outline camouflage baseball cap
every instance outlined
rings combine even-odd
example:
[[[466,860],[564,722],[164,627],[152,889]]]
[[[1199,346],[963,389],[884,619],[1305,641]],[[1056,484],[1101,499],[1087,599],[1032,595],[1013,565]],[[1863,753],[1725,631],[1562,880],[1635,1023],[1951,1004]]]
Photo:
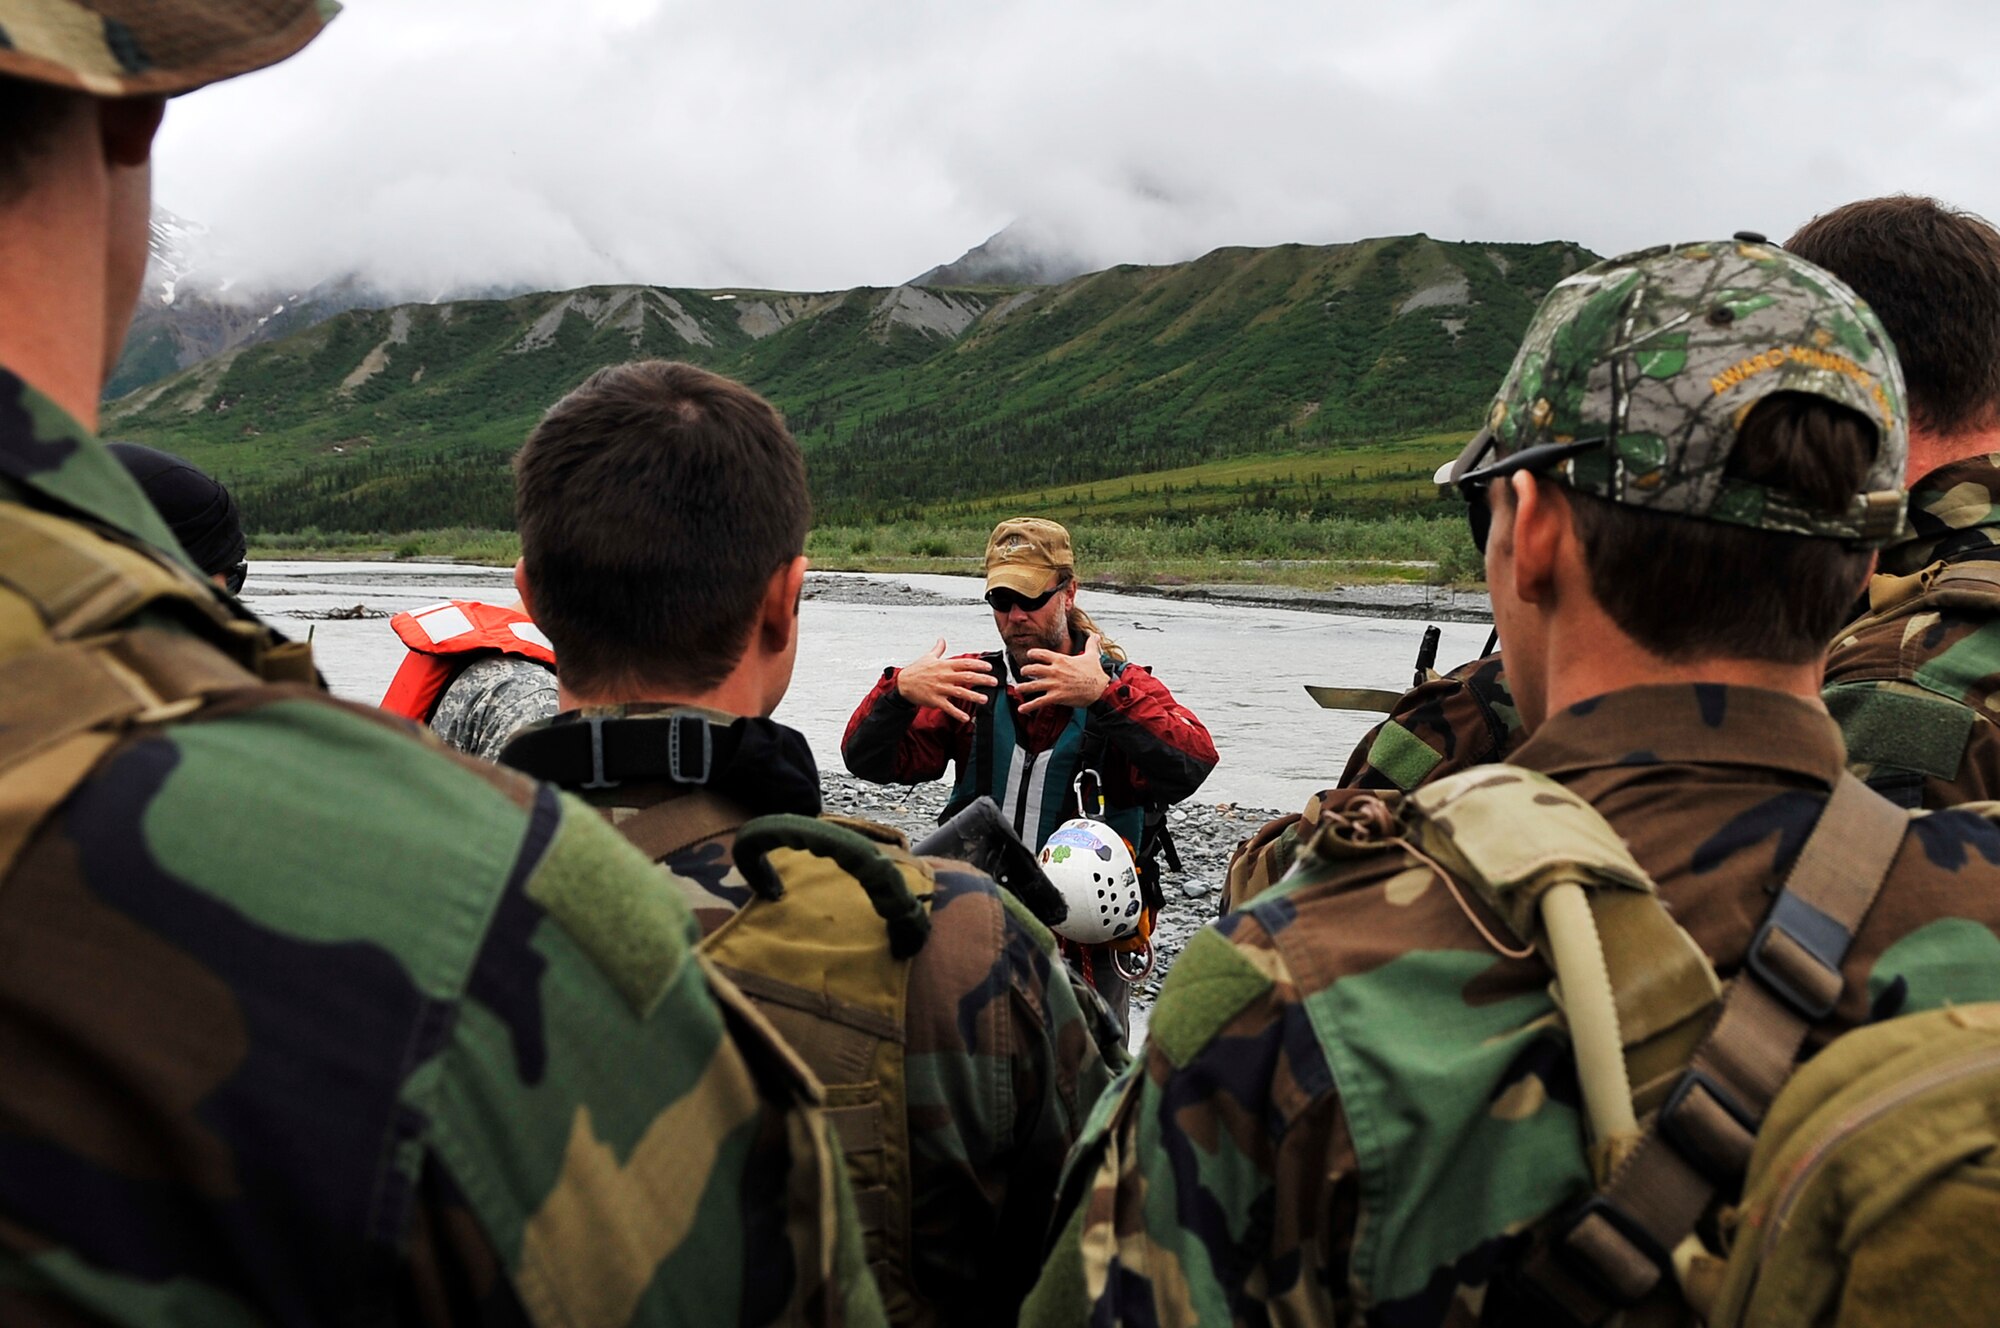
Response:
[[[1835,538],[1866,547],[1891,543],[1904,529],[1903,475],[1908,445],[1904,382],[1888,336],[1864,302],[1833,275],[1766,242],[1738,240],[1657,247],[1601,262],[1558,283],[1538,310],[1482,429],[1453,466],[1451,480],[1477,479],[1480,470],[1533,448],[1548,460],[1541,473],[1578,490],[1628,505],[1775,531]],[[1806,393],[1852,409],[1877,424],[1880,442],[1863,490],[1839,513],[1818,512],[1791,494],[1725,474],[1738,427],[1755,403],[1778,392]]]
[[[1074,560],[1069,532],[1058,523],[1036,518],[1017,518],[1001,522],[991,534],[985,555],[986,589],[1005,588],[1030,597],[1040,595],[1073,574]]]
[[[276,63],[305,46],[340,9],[334,0],[0,0],[0,75],[73,88],[102,97],[176,94]]]

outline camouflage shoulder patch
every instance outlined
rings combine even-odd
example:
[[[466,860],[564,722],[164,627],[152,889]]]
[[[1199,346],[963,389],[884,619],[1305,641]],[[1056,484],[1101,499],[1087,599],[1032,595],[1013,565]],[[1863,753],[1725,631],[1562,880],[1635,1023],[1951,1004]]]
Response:
[[[631,864],[646,861],[607,821],[565,792],[563,817],[549,852],[530,879],[526,892],[563,926],[641,1018],[646,1017],[673,982],[698,937],[695,921],[677,892],[664,888],[655,870],[635,871]]]
[[[1273,988],[1275,980],[1210,927],[1195,934],[1172,967],[1162,989],[1150,1028],[1150,1039],[1177,1069],[1188,1064],[1233,1017]]]

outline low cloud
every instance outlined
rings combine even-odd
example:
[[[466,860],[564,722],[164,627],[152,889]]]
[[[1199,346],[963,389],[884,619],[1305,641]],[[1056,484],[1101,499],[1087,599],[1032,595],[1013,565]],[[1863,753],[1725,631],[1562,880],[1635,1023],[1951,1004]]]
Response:
[[[1460,0],[1398,6],[1040,0],[982,6],[818,0],[542,5],[522,0],[353,0],[324,37],[290,63],[173,103],[158,153],[158,201],[225,236],[238,277],[280,285],[353,272],[405,293],[618,281],[818,289],[897,282],[953,257],[1015,219],[1090,263],[1179,261],[1223,244],[1325,243],[1420,230],[1451,239],[1576,240],[1603,252],[1754,227],[1780,236],[1819,210],[1869,194],[1914,190],[1988,212],[2000,206],[1986,161],[2000,131],[2000,98],[1981,66],[2000,28],[1986,6],[1905,4],[1892,21],[1873,5],[1694,5],[1639,11],[1572,2],[1499,7]]]

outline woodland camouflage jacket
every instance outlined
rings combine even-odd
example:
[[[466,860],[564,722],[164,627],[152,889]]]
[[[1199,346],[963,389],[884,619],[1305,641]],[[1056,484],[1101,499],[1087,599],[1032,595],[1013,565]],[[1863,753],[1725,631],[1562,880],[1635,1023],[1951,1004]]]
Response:
[[[905,1050],[911,1154],[911,1226],[917,1288],[944,1324],[1010,1324],[1039,1267],[1060,1168],[1088,1113],[1126,1056],[1120,1034],[1099,998],[1072,978],[1048,930],[984,874],[962,864],[936,862],[930,936],[913,961],[906,999]],[[553,723],[575,722],[580,714],[629,723],[661,723],[694,712],[747,734],[741,745],[716,739],[715,752],[756,750],[743,769],[719,771],[708,783],[750,817],[779,813],[819,814],[818,770],[802,735],[767,720],[745,720],[657,705],[637,704],[568,712]],[[736,832],[725,829],[668,856],[663,864],[706,933],[715,931],[751,898],[731,855]],[[680,791],[669,787],[636,785],[587,795],[616,824]]]
[[[1878,610],[1866,615],[1837,641],[1828,659],[1826,701],[1845,732],[1854,771],[1879,790],[1907,806],[1941,807],[2000,797],[2000,729],[1993,706],[2000,700],[2000,458],[1982,456],[1949,463],[1924,477],[1910,491],[1911,538],[1884,550],[1870,598]],[[1946,592],[1935,584],[1940,563],[1972,578]]]
[[[804,1071],[696,956],[693,917],[652,868],[587,808],[517,775],[449,757],[402,725],[302,686],[246,685],[177,720],[133,726],[26,842],[0,889],[0,1323],[879,1323],[844,1182]],[[173,550],[172,538],[98,440],[17,378],[0,370],[0,504],[25,504]],[[6,667],[37,653],[46,628],[0,564],[0,708],[10,704]],[[13,787],[3,814],[33,809],[33,791]],[[149,611],[147,622],[185,637],[180,620]]]
[[[1372,1323],[1420,1328],[1477,1323],[1492,1270],[1523,1244],[1536,1221],[1588,1189],[1575,1068],[1542,960],[1500,957],[1430,867],[1397,846],[1336,856],[1302,855],[1303,868],[1199,933],[1174,965],[1155,1010],[1147,1052],[1101,1102],[1064,1182],[1065,1230],[1023,1321],[1035,1324]],[[1777,881],[1812,828],[1845,759],[1838,731],[1815,706],[1772,692],[1680,684],[1621,691],[1555,714],[1513,758],[1581,794],[1625,837],[1675,915],[1727,980],[1736,971]],[[1846,991],[1809,1046],[1870,1019],[2000,995],[2000,827],[1964,811],[1917,818],[1845,962]]]

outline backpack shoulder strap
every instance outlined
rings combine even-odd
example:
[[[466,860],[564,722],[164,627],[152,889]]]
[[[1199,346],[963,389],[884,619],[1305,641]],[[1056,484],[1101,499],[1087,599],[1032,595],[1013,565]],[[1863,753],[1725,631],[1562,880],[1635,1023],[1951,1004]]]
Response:
[[[0,876],[40,826],[129,728],[173,720],[197,710],[213,695],[270,681],[316,682],[308,647],[280,641],[253,619],[235,614],[212,587],[176,563],[121,536],[12,503],[0,503]],[[170,608],[192,632],[179,631],[138,615],[154,607]]]
[[[1845,988],[1841,964],[1905,840],[1909,816],[1849,775],[1843,774],[1746,954],[1746,968],[1730,986],[1718,1018],[1648,1128],[1595,1194],[1557,1220],[1522,1268],[1523,1289],[1551,1321],[1595,1324],[1682,1276],[1701,1247],[1690,1237],[1720,1188],[1735,1184],[1747,1166],[1761,1119],[1791,1074],[1811,1025],[1831,1013]]]
[[[641,810],[634,815],[614,823],[616,829],[656,864],[698,843],[741,826],[751,819],[749,814],[733,802],[702,789],[696,789]]]
[[[170,608],[197,636],[267,681],[312,683],[318,681],[305,644],[284,641],[248,613],[232,606],[216,588],[173,560],[117,532],[89,526],[12,503],[0,502],[0,588],[32,604],[43,622],[42,640],[74,641],[122,628],[145,608]]]

